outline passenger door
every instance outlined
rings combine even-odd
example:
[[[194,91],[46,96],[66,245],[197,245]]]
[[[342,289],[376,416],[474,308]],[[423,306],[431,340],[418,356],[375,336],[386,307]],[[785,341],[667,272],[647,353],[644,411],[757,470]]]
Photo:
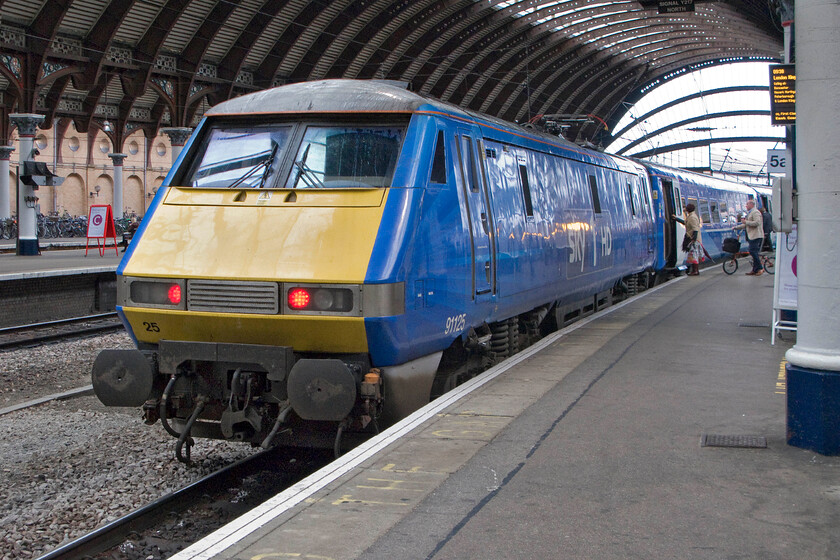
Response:
[[[493,220],[490,210],[489,194],[480,151],[481,142],[474,133],[459,129],[456,140],[460,184],[464,197],[468,217],[472,257],[473,299],[485,299],[495,292],[496,267],[493,232],[492,228]]]
[[[666,227],[666,244],[667,266],[675,267],[682,264],[685,259],[685,254],[682,250],[682,241],[685,234],[685,229],[684,225],[671,219],[672,214],[682,218],[683,209],[681,195],[679,186],[670,180],[662,179],[663,193],[666,200],[666,223],[671,225]]]
[[[643,208],[642,214],[644,219],[643,233],[647,240],[647,253],[652,254],[655,250],[655,239],[654,224],[655,218],[650,196],[650,187],[647,178],[643,173],[637,176],[637,184],[640,194],[640,202]]]

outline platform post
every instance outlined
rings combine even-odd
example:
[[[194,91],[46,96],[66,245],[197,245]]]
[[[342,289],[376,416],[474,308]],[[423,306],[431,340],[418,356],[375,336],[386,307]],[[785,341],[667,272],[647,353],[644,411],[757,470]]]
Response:
[[[812,450],[824,455],[840,455],[840,281],[840,159],[837,155],[837,147],[840,143],[840,0],[824,0],[817,2],[797,2],[795,6],[796,90],[796,156],[798,207],[798,300],[799,304],[797,343],[787,353],[787,440],[790,445]]]
[[[15,150],[14,146],[0,146],[0,221],[11,217],[11,197],[9,173],[10,169],[10,160],[11,152]]]
[[[174,127],[170,128],[162,128],[161,131],[169,136],[172,148],[172,164],[174,165],[178,158],[182,149],[192,133],[192,128],[184,127]]]
[[[107,157],[111,158],[114,166],[114,174],[113,213],[114,219],[122,218],[124,214],[124,209],[123,164],[124,159],[127,157],[127,154],[117,153],[109,153]]]
[[[34,256],[40,253],[37,234],[37,198],[36,193],[32,186],[23,184],[18,173],[18,232],[17,255],[24,256]],[[14,113],[9,115],[11,123],[17,127],[19,138],[19,155],[20,169],[22,169],[25,161],[34,159],[32,153],[37,126],[45,119],[45,115],[35,114]]]

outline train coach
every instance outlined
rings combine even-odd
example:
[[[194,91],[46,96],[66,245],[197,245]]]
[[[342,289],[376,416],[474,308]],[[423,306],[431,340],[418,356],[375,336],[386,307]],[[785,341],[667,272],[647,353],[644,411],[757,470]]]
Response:
[[[655,237],[657,261],[654,266],[657,270],[679,269],[686,259],[680,245],[685,229],[676,222],[667,220],[672,215],[681,216],[686,203],[693,204],[702,223],[702,242],[709,256],[715,259],[724,255],[722,247],[724,238],[732,237],[732,228],[739,223],[739,213],[744,212],[747,200],[757,200],[760,206],[767,207],[770,198],[766,193],[749,186],[716,178],[706,175],[646,162],[640,162],[646,169],[651,185],[657,229]]]
[[[329,80],[281,86],[223,102],[206,113],[156,196],[118,269],[118,311],[137,349],[104,351],[97,358],[92,373],[95,392],[105,405],[142,407],[147,424],[159,420],[177,440],[176,456],[187,461],[193,436],[272,444],[335,446],[345,437],[366,435],[399,418],[554,329],[649,285],[680,266],[682,227],[668,218],[681,210],[685,195],[708,201],[710,215],[722,220],[739,202],[733,197],[748,194],[732,184],[708,185],[701,177],[588,150],[562,140],[412,93],[394,84],[377,81]]]

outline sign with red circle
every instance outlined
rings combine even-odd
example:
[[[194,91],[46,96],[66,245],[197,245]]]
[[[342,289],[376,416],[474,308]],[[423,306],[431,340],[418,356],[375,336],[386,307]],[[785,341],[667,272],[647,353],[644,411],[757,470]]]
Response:
[[[113,239],[115,251],[117,252],[115,226],[110,205],[92,205],[89,212],[87,234],[88,242],[86,245],[86,256],[88,251],[89,239],[96,239],[101,256],[104,255],[104,251],[108,237]]]

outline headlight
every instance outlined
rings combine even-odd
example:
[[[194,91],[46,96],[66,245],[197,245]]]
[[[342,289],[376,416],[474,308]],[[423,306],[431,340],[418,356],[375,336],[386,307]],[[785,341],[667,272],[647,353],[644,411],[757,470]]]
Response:
[[[130,306],[155,307],[185,310],[185,297],[184,280],[160,279],[124,279],[127,290],[123,289],[120,299],[122,305]]]
[[[314,313],[344,314],[354,310],[354,291],[350,288],[321,287],[313,286],[289,286],[286,292],[287,310],[292,313],[299,312]]]

